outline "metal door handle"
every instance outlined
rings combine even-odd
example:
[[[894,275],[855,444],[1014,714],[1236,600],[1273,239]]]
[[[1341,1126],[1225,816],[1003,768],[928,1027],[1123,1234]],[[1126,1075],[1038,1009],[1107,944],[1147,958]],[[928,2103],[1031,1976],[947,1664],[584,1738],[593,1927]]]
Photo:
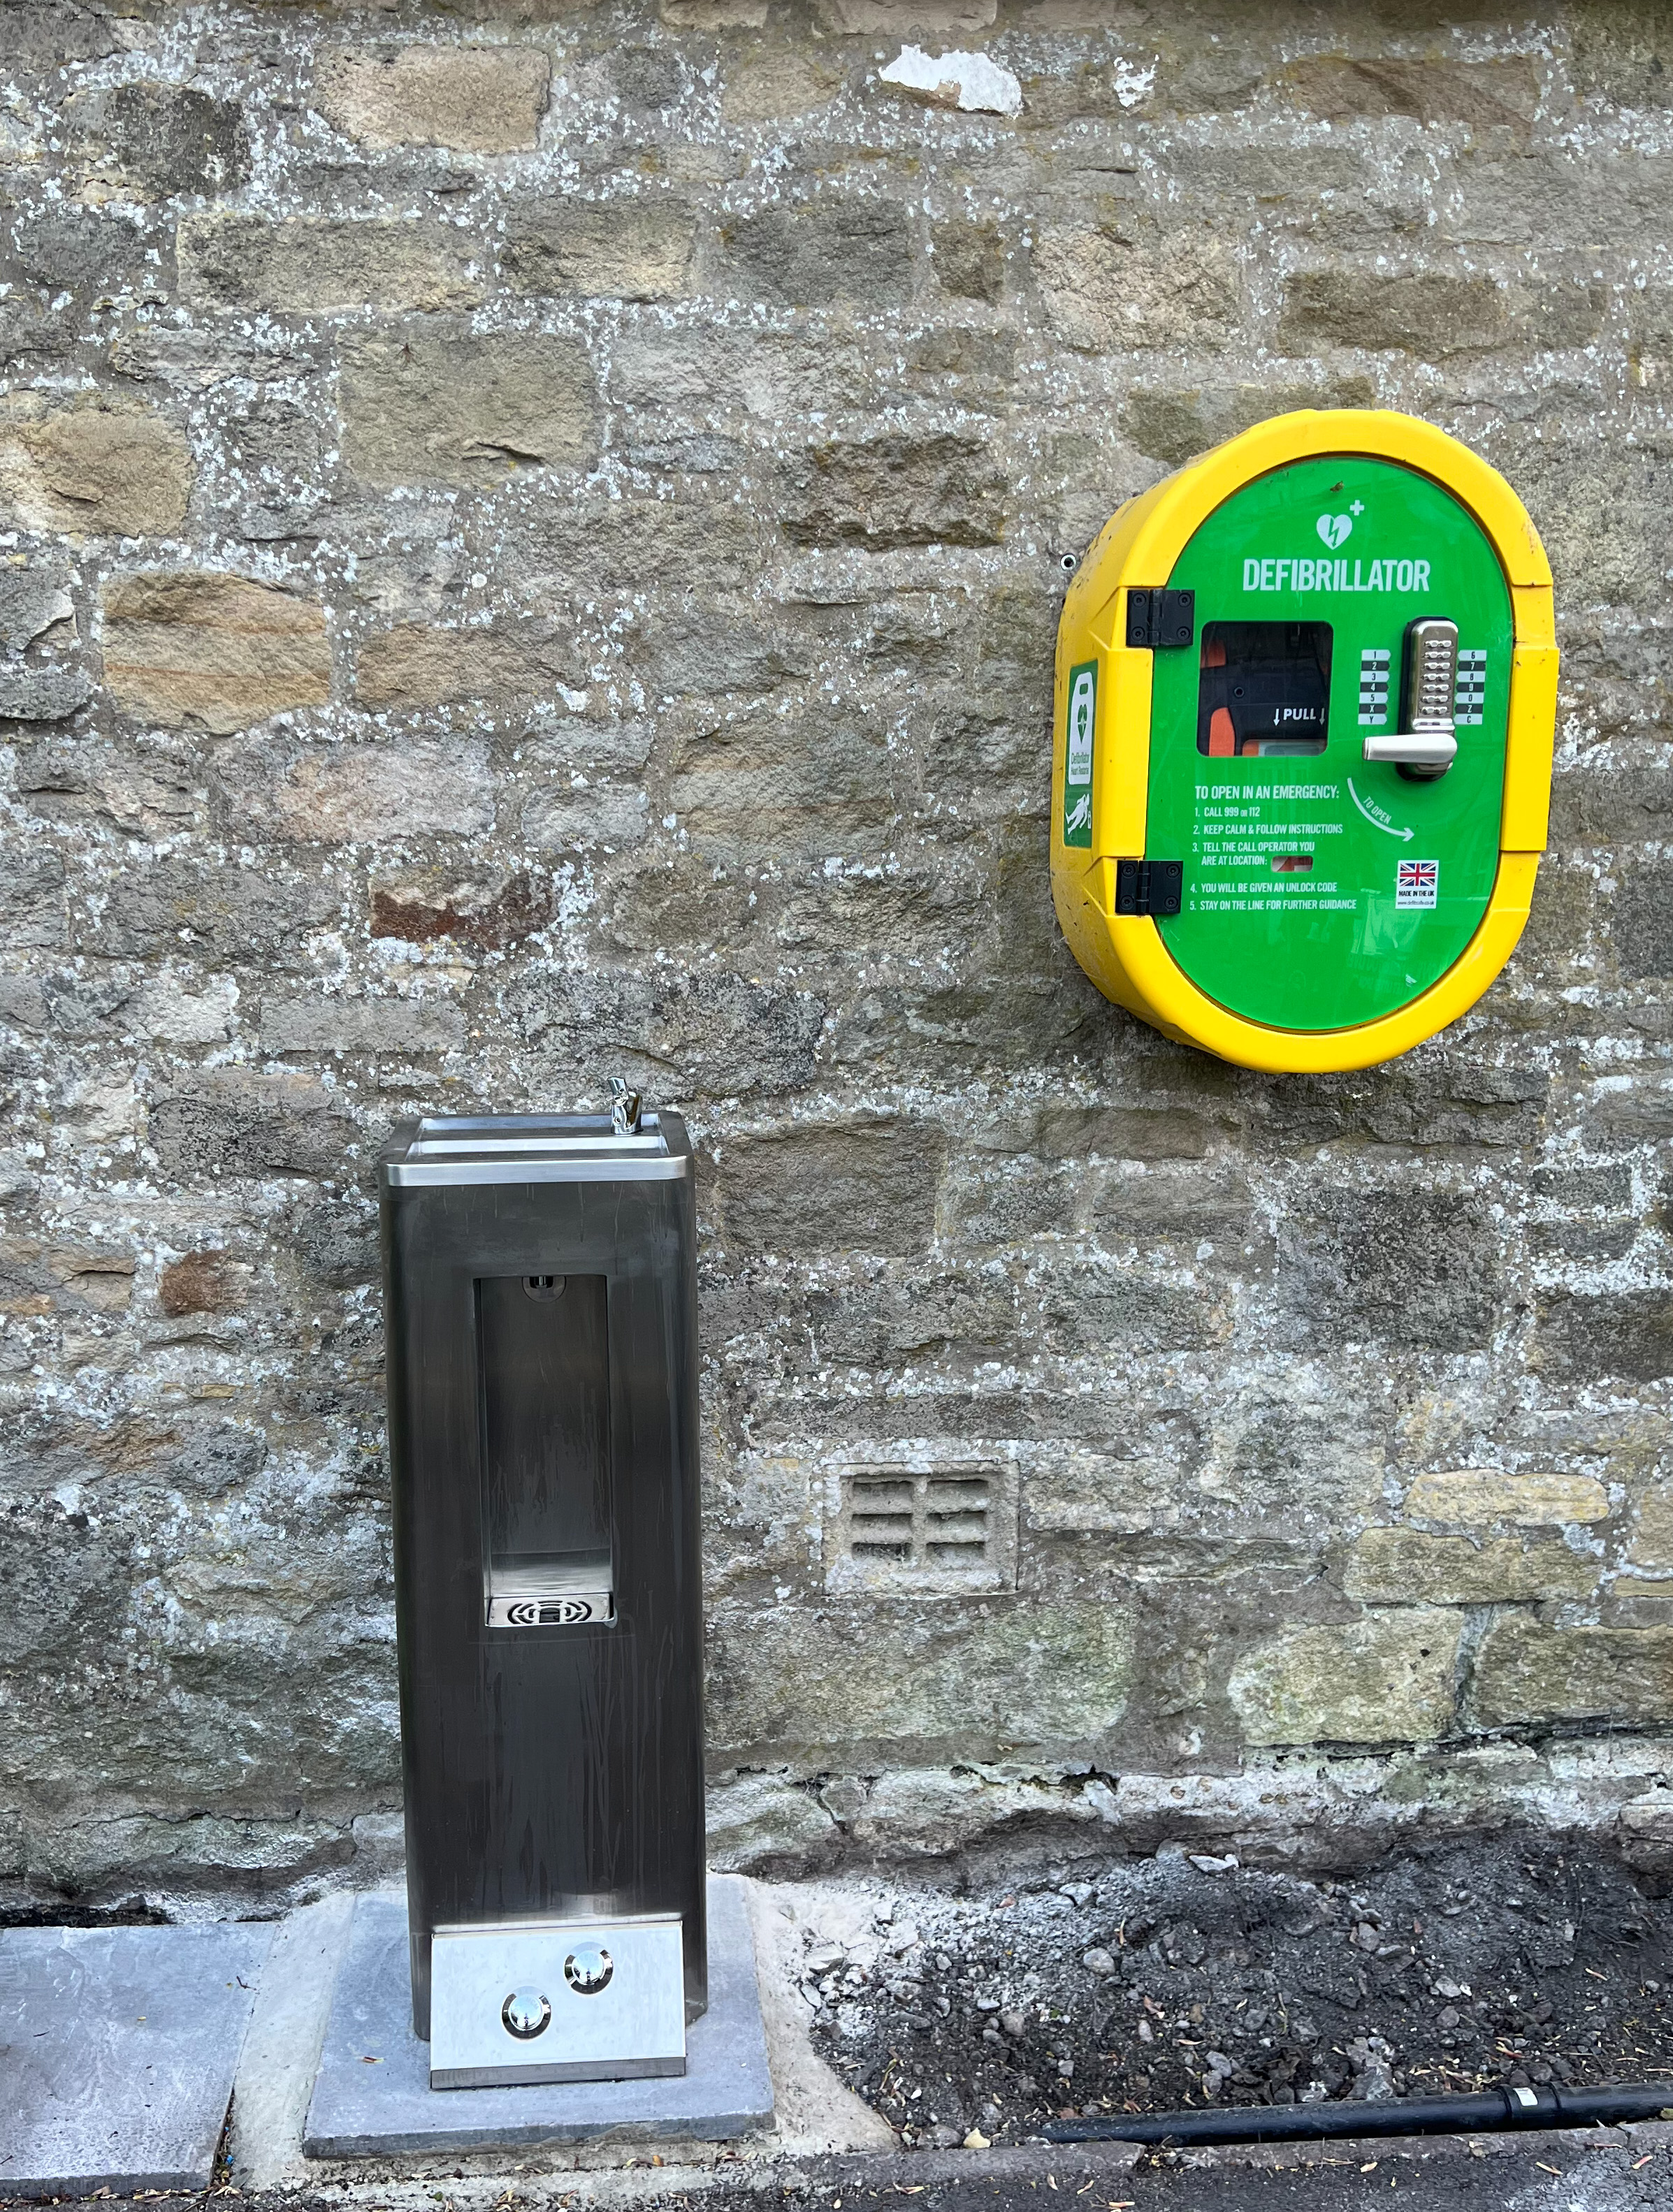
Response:
[[[1396,734],[1369,735],[1364,739],[1364,757],[1368,762],[1425,768],[1431,775],[1443,773],[1454,763],[1457,750],[1457,738],[1450,728],[1407,732]]]

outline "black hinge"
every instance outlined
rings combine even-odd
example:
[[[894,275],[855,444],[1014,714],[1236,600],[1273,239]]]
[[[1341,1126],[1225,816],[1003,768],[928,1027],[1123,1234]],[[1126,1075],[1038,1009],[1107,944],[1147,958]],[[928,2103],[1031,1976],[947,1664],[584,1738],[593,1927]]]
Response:
[[[1178,860],[1117,860],[1116,911],[1118,915],[1153,915],[1165,918],[1177,915],[1181,910],[1183,864]]]
[[[1193,643],[1195,630],[1195,591],[1146,587],[1129,587],[1127,599],[1126,644],[1130,647],[1188,647]]]

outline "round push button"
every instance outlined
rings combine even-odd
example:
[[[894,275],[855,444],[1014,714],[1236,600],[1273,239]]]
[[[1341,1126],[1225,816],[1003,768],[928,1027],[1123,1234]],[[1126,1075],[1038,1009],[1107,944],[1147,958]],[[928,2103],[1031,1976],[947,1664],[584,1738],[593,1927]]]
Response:
[[[602,1992],[611,1981],[613,1972],[613,1964],[609,1952],[601,1947],[580,1946],[566,1958],[563,1969],[566,1983],[580,1996],[591,1996]]]
[[[544,2032],[551,2019],[551,2005],[544,1995],[532,1989],[520,1989],[510,1993],[504,2001],[502,2009],[502,2023],[513,2036],[521,2040],[533,2039]]]

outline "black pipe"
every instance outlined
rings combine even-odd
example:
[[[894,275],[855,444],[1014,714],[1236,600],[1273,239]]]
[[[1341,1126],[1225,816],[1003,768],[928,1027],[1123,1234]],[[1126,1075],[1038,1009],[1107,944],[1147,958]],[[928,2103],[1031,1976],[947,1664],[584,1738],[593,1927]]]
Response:
[[[1477,2093],[1384,2101],[1337,2101],[1267,2106],[1195,2109],[1154,2115],[1116,2115],[1051,2124],[1043,2132],[1052,2143],[1116,2141],[1191,2145],[1410,2136],[1606,2125],[1673,2117],[1673,2081],[1665,2086],[1622,2085],[1590,2088],[1500,2087]]]

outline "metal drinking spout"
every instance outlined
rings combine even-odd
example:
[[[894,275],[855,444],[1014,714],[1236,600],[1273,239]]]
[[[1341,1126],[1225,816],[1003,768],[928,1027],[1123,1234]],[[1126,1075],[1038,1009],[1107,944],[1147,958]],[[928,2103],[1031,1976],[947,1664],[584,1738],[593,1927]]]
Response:
[[[642,1094],[630,1088],[624,1079],[611,1076],[608,1080],[611,1100],[611,1127],[613,1134],[629,1136],[639,1133],[642,1111]]]

